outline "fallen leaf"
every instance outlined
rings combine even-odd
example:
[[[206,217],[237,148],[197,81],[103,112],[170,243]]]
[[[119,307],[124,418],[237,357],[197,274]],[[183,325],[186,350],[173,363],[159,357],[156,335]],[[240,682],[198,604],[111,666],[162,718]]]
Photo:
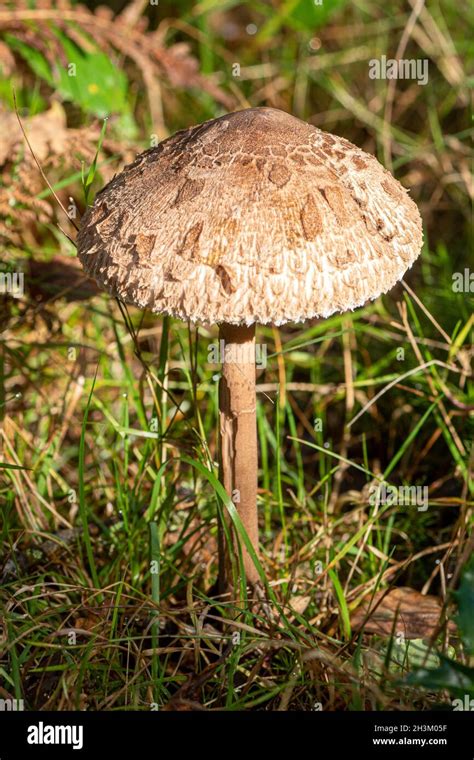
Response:
[[[373,598],[363,602],[352,615],[351,624],[353,631],[362,630],[367,634],[377,634],[383,636],[389,636],[393,633],[402,633],[406,639],[429,638],[435,631],[439,625],[442,608],[442,600],[434,595],[424,595],[413,589],[406,587],[399,587],[388,592],[384,591],[378,592]],[[452,633],[456,628],[453,622],[449,621],[448,628]]]

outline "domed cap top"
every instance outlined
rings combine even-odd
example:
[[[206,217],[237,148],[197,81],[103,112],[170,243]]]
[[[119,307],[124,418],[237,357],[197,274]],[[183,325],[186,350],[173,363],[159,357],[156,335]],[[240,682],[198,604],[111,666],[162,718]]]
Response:
[[[352,309],[390,289],[419,255],[422,242],[421,218],[406,190],[375,159],[344,139],[324,132],[278,109],[254,108],[234,113],[179,132],[141,155],[102,190],[84,216],[78,238],[78,254],[86,271],[111,293],[142,308],[204,323],[285,323]]]

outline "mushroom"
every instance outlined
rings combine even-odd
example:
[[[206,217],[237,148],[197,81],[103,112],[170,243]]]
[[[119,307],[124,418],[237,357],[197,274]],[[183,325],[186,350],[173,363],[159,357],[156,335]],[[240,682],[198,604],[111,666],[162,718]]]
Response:
[[[85,213],[78,237],[78,254],[86,272],[111,294],[137,307],[195,322],[218,325],[226,349],[219,392],[221,480],[238,513],[256,554],[258,550],[255,334],[256,323],[276,326],[354,309],[394,287],[419,254],[423,240],[419,211],[405,190],[377,160],[343,138],[328,134],[282,111],[271,108],[252,108],[226,115],[179,132],[138,156],[97,195],[94,205]],[[260,577],[246,545],[240,545],[246,578],[254,585]],[[229,581],[230,549],[228,545],[225,564]]]

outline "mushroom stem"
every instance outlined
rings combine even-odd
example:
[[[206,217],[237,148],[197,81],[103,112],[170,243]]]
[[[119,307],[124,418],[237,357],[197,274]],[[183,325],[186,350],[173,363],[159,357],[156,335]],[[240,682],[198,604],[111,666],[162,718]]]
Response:
[[[240,518],[255,551],[258,556],[258,529],[257,496],[258,460],[256,416],[255,324],[250,327],[222,324],[220,328],[220,345],[224,350],[222,375],[219,386],[220,430],[220,459],[221,481],[227,493],[235,505]],[[224,545],[221,525],[219,546],[220,554],[220,573],[219,586],[222,591],[230,589],[231,581],[230,547]],[[254,584],[260,579],[251,557],[245,545],[240,541],[244,568],[247,581]],[[235,545],[238,538],[227,513],[226,520]]]

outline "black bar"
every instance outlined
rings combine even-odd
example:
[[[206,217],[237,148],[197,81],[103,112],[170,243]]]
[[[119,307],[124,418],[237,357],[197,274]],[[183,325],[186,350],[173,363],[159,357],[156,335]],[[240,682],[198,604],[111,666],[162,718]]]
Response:
[[[95,757],[99,751],[107,752],[107,758],[136,758],[138,754],[151,753],[156,757],[175,750],[181,757],[183,752],[207,755],[211,758],[251,750],[249,757],[261,751],[266,759],[274,749],[278,759],[292,749],[295,756],[305,755],[310,759],[320,757],[323,750],[332,752],[326,760],[339,757],[345,752],[360,754],[365,757],[449,758],[453,760],[470,760],[474,759],[473,712],[440,710],[428,712],[350,712],[344,713],[304,712],[217,712],[209,711],[187,712],[0,712],[0,760],[14,760],[25,757]],[[50,739],[71,743],[48,744]]]

